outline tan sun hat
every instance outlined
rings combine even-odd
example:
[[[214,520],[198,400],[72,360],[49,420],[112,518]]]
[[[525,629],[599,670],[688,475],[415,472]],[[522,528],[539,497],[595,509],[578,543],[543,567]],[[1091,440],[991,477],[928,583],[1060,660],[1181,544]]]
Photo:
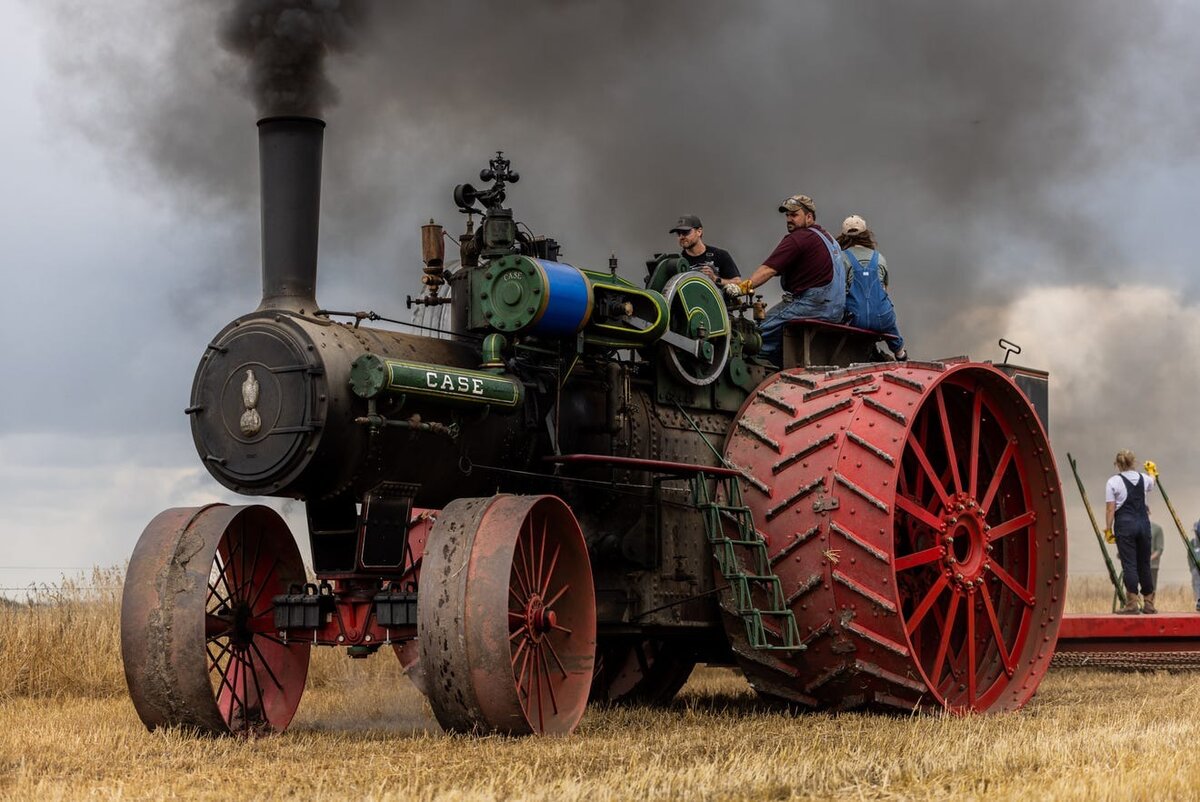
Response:
[[[841,231],[842,235],[855,235],[860,234],[869,229],[864,218],[858,215],[850,215],[843,221]]]

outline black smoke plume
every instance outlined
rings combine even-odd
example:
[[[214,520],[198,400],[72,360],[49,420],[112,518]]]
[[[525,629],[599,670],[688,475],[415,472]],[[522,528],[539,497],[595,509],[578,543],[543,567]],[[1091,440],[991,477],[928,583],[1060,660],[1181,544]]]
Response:
[[[324,74],[327,54],[348,50],[356,28],[364,23],[366,4],[352,0],[238,0],[221,21],[220,36],[224,46],[248,60],[247,84],[261,116],[296,115],[320,116],[325,105],[337,99],[337,90]]]

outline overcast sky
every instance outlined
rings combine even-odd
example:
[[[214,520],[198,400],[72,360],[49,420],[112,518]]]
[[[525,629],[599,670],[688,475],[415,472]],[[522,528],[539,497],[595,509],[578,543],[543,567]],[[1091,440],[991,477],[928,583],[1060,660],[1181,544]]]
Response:
[[[519,218],[562,241],[569,262],[600,268],[614,252],[632,280],[649,254],[675,245],[665,231],[680,213],[700,214],[710,242],[730,249],[746,271],[768,254],[781,232],[777,200],[798,191],[816,197],[820,221],[833,228],[849,212],[867,216],[889,261],[900,323],[914,357],[1000,358],[999,336],[1022,344],[1021,362],[1051,371],[1051,436],[1069,505],[1072,576],[1103,569],[1065,457],[1076,454],[1096,505],[1119,447],[1156,460],[1187,528],[1200,516],[1195,400],[1200,392],[1199,276],[1189,231],[1200,202],[1199,113],[1188,91],[1200,61],[1188,37],[1200,26],[1200,7],[1182,2],[827,2],[522,2],[502,4],[447,2],[375,3],[373,18],[328,65],[338,99],[329,103],[319,297],[323,305],[399,316],[420,275],[418,226],[432,216],[458,231],[449,189],[474,176],[494,149],[506,149],[523,178],[509,196]],[[244,66],[218,38],[220,4],[171,0],[0,0],[0,75],[6,114],[0,131],[6,191],[0,192],[0,239],[6,304],[0,334],[0,588],[58,579],[64,569],[124,563],[144,526],[161,508],[232,499],[200,467],[183,412],[202,345],[228,321],[258,304],[255,105],[243,90]],[[1151,509],[1169,531],[1163,579],[1186,582],[1183,549],[1158,498]]]

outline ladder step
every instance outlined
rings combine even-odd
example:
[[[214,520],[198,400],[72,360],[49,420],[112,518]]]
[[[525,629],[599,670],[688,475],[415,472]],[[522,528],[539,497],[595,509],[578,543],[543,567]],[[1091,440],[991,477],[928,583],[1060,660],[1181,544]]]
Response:
[[[735,477],[719,477],[717,485],[724,490],[725,504],[709,496],[706,477],[701,472],[692,481],[693,503],[701,514],[708,540],[714,551],[714,557],[723,577],[727,580],[736,614],[743,619],[748,642],[753,649],[768,652],[794,652],[804,650],[793,613],[786,606],[779,577],[772,573],[766,544],[755,528],[752,511],[742,501],[740,488]],[[752,562],[754,573],[746,573],[738,549],[749,551],[745,558]],[[755,594],[767,597],[768,608],[755,607]],[[724,534],[729,521],[736,526],[738,536],[730,538]],[[772,620],[780,631],[769,630],[764,624],[764,619]]]

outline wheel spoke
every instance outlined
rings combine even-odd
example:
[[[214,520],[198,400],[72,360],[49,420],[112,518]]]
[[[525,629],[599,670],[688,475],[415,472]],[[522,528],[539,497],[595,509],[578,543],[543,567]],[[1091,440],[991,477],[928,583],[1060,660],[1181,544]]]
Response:
[[[906,627],[907,634],[911,636],[918,627],[936,600],[948,583],[948,579],[944,574],[940,574],[938,578],[909,618]]]
[[[547,578],[544,572],[545,566],[545,555],[548,525],[548,519],[543,518],[542,525],[541,541],[539,548],[538,572],[536,585],[540,590]],[[532,527],[532,515],[531,517],[531,529]]]
[[[229,654],[231,647],[230,643],[221,644],[214,641],[206,644],[206,648],[210,661],[210,670],[219,669],[219,660]],[[215,643],[219,648],[218,654],[213,655],[210,647]]]
[[[935,389],[935,393],[947,455],[955,490],[961,493],[963,489],[959,471],[957,457],[954,445],[949,418],[946,408],[943,390],[943,386],[939,384]]]
[[[227,593],[231,600],[236,598],[235,588],[238,584],[238,578],[234,563],[240,551],[242,544],[240,539],[235,540],[226,533],[226,537],[222,541],[221,545],[226,546],[226,539],[233,541],[226,549],[223,555],[219,546],[214,561],[215,563],[219,557],[220,565],[220,574],[224,581]]]
[[[939,684],[955,620],[960,594],[956,591],[951,594],[950,604],[943,624],[942,635],[936,655],[933,670],[929,678],[932,686],[936,688]]]
[[[239,589],[239,595],[245,596],[244,590],[252,587],[257,575],[257,571],[263,538],[257,536],[255,539],[254,554],[249,571],[243,578],[242,586]],[[265,576],[260,588],[265,587],[268,583]],[[243,547],[243,567],[244,561],[245,550]],[[271,571],[268,571],[267,576],[271,576]],[[253,609],[254,601],[250,605]],[[257,600],[257,593],[254,598]],[[243,539],[245,536],[243,531]]]
[[[548,601],[544,603],[544,607],[549,608],[553,606],[570,588],[570,584],[566,584]]]
[[[981,591],[985,610],[988,618],[1005,671],[1011,677],[1015,671],[1012,658],[1006,646],[994,606],[985,586]]]
[[[515,670],[517,661],[525,651],[531,642],[532,641],[528,638],[522,640],[514,653],[513,653],[511,661],[513,667]]]
[[[922,475],[927,477],[943,507],[949,507],[951,503],[949,494],[937,472],[933,468],[923,447],[916,437],[911,435],[908,439],[908,446],[916,458],[922,472],[918,477]]]
[[[514,559],[512,566],[512,574],[516,580],[524,597],[516,596],[515,592],[510,586],[510,590],[523,606],[525,602],[532,594],[531,588],[533,587],[532,578],[529,573],[529,569],[525,565],[525,570],[523,575],[521,569],[525,562],[525,558],[524,551],[518,542],[516,550],[521,557],[520,564]]]
[[[518,689],[523,691],[528,699],[532,693],[532,689],[530,686],[531,675],[530,670],[530,657],[536,649],[536,645],[530,640],[528,649],[526,649],[523,657],[519,674],[519,678]]]
[[[249,652],[247,654],[247,664],[254,688],[257,707],[260,713],[261,720],[266,721],[266,711],[263,690],[259,677],[254,655]],[[262,659],[261,653],[259,656],[260,660]]]
[[[221,594],[217,586],[210,580],[208,587],[209,591],[205,606],[207,610],[212,608],[211,602],[215,599],[219,602],[218,606],[232,606],[231,601],[227,596]]]
[[[990,564],[989,568],[1027,607],[1032,607],[1035,601],[1031,593],[1023,587],[1004,569],[994,562]]]
[[[968,484],[967,493],[971,498],[977,498],[979,451],[980,432],[982,420],[983,397],[981,392],[977,391],[974,396],[971,417],[971,425]]]
[[[538,652],[539,664],[535,664],[535,672],[537,676],[536,684],[538,700],[538,717],[539,723],[538,730],[543,732],[545,728],[544,711],[544,704],[542,690],[543,680],[545,679],[540,666],[541,649],[539,648]]]
[[[913,497],[919,499],[924,497],[925,487],[924,489],[925,479],[927,475],[933,476],[927,471],[921,471],[916,473],[913,484],[912,493]],[[919,443],[928,443],[929,415],[924,415],[920,417],[919,430],[919,440],[913,441]]]
[[[981,514],[987,515],[1007,469],[1008,465],[1016,453],[1017,443],[1011,439],[1007,444],[997,464],[996,468],[980,506]]]
[[[897,494],[895,501],[896,507],[902,510],[926,525],[935,530],[940,530],[942,526],[942,521],[930,512],[908,497]]]
[[[548,591],[557,563],[561,550],[561,544],[557,544],[548,569],[543,579],[543,583],[539,589],[539,595],[544,597]]]
[[[974,593],[967,593],[967,617],[966,615],[968,666],[967,674],[968,694],[968,703],[973,706],[976,700],[977,686],[977,680],[976,673],[977,669],[975,631],[975,598]]]
[[[543,641],[558,667],[559,671],[563,674],[564,678],[568,676],[568,673],[557,652],[549,638],[547,636]]]
[[[519,536],[527,545],[528,549],[528,562],[529,568],[528,579],[531,593],[538,585],[538,576],[535,545],[533,541],[533,531],[531,522],[527,519],[522,525]]]
[[[252,650],[257,655],[259,660],[262,664],[267,674],[279,691],[284,691],[283,685],[276,676],[265,656],[256,644],[252,641],[250,645]],[[261,698],[261,687],[259,691]]]
[[[232,631],[232,622],[225,618],[208,613],[205,619],[205,634],[207,640],[212,640],[219,637],[228,636]]]
[[[229,673],[233,669],[236,658],[231,649],[226,648],[225,653],[229,658],[223,668],[219,663],[220,655],[214,659],[210,670],[215,670],[221,681],[217,690],[217,694],[219,697],[222,686],[228,688],[231,694],[236,695],[236,690],[229,678]]]
[[[554,715],[558,715],[559,711],[553,681],[549,674],[549,668],[544,651],[539,650],[539,658],[541,662],[542,675],[546,678],[546,684]]]
[[[992,527],[987,533],[987,538],[989,542],[993,542],[1010,534],[1021,530],[1029,526],[1035,522],[1036,518],[1036,513],[1032,511],[1028,511],[998,525]]]
[[[907,570],[934,562],[941,558],[943,551],[942,546],[935,546],[929,548],[896,558],[894,564],[896,573]]]
[[[214,556],[213,567],[210,571],[210,578],[209,585],[214,593],[219,593],[219,587],[223,585],[225,591],[223,595],[224,602],[228,606],[232,606],[234,595],[227,573],[229,569],[228,565],[225,559],[218,553]],[[212,576],[212,570],[216,571],[215,582]]]
[[[254,595],[250,600],[248,605],[253,611],[263,594],[273,583],[270,578],[278,576],[276,572],[280,562],[280,556],[276,555],[270,567],[266,573],[263,581],[256,590]]]

